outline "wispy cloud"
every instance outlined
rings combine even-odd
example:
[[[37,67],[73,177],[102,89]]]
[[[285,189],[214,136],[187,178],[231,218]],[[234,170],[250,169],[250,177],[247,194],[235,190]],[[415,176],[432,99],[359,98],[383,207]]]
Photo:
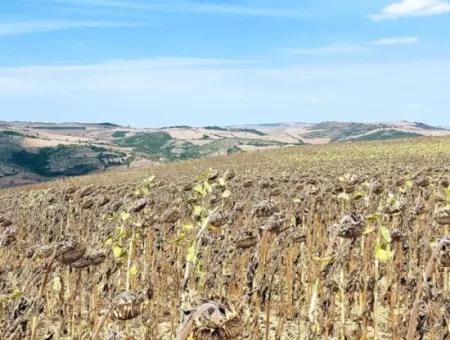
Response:
[[[422,120],[420,114],[433,113],[436,122],[444,122],[450,102],[445,88],[441,86],[450,76],[450,62],[436,63],[351,64],[339,65],[290,65],[274,67],[255,64],[249,65],[232,60],[164,58],[160,59],[114,61],[96,64],[76,65],[56,65],[0,68],[0,116],[5,120],[38,120],[45,116],[47,120],[59,120],[62,113],[65,120],[116,121],[125,124],[154,126],[184,123],[191,125],[203,125],[213,123],[233,124],[251,120],[266,121],[277,119],[291,121],[309,117],[319,120],[336,120],[337,115],[344,111],[347,120],[357,120],[363,111],[368,120],[389,120],[393,117],[401,118],[401,112],[411,120]],[[405,105],[418,102],[424,106],[424,111],[408,109]]]
[[[284,17],[288,17],[292,18],[303,17],[303,13],[294,8],[286,8],[242,5],[232,4],[212,3],[185,1],[179,1],[153,2],[153,3],[138,1],[108,0],[53,0],[63,4],[69,4],[83,6],[90,6],[110,8],[118,8],[126,10],[146,11],[184,13],[212,13],[236,15],[253,16]]]
[[[373,41],[372,44],[375,45],[381,46],[388,45],[401,45],[414,44],[419,43],[420,39],[417,37],[386,37],[388,38],[384,38]]]
[[[314,47],[290,48],[280,50],[292,56],[298,55],[313,56],[326,56],[349,55],[365,54],[371,52],[370,45],[383,46],[415,44],[421,40],[417,37],[386,37],[367,43],[335,43],[328,45]]]
[[[366,53],[370,50],[367,47],[355,44],[351,44],[335,43],[336,44],[307,48],[295,48],[285,49],[284,51],[292,55],[342,55],[359,54]]]
[[[181,79],[185,80],[190,77],[201,76],[206,73],[225,72],[230,68],[240,64],[239,60],[227,59],[193,58],[153,58],[147,59],[115,60],[98,64],[50,65],[43,65],[0,68],[0,90],[11,91],[20,89],[26,93],[37,93],[57,91],[123,91],[123,92],[164,90],[169,86],[174,89],[178,89],[178,85]],[[150,75],[153,79],[146,79]],[[47,84],[41,88],[40,84]],[[185,74],[189,75],[184,79]],[[176,77],[179,72],[180,76]]]
[[[397,19],[404,17],[411,17],[426,16],[444,14],[450,12],[450,2],[445,0],[402,0],[402,1],[388,5],[381,10],[381,12],[371,16],[372,19],[376,21]]]
[[[89,21],[67,20],[34,20],[30,21],[24,21],[6,22],[0,23],[0,35],[17,35],[31,33],[65,30],[79,28],[118,28],[143,26],[143,24],[129,22],[109,21]]]
[[[58,65],[0,68],[0,116],[4,119],[32,120],[46,117],[50,120],[60,119],[62,112],[65,119],[109,121],[141,125],[164,125],[181,122],[198,125],[221,122],[229,124],[248,120],[249,114],[255,119],[270,121],[275,117],[289,121],[298,118],[301,111],[307,117],[313,116],[318,120],[328,120],[334,117],[330,112],[346,112],[346,118],[350,120],[359,118],[362,112],[371,120],[386,120],[398,115],[399,109],[408,114],[409,119],[422,120],[412,113],[423,113],[404,107],[410,103],[420,103],[428,110],[444,117],[450,100],[441,84],[450,76],[450,63],[375,64],[317,65],[304,65],[277,67],[244,65],[233,60],[195,59],[164,59],[129,60],[83,65]]]

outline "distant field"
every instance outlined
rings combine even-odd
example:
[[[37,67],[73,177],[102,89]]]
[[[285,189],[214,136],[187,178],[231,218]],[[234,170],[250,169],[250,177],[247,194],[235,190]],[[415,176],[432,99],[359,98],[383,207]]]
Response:
[[[87,339],[93,337],[106,340],[112,333],[122,338],[149,339],[191,339],[385,339],[445,339],[450,333],[450,137],[431,137],[388,141],[332,144],[319,146],[309,145],[149,166],[139,170],[124,170],[71,178],[19,188],[0,190],[0,333],[4,339]],[[169,139],[159,138],[165,144]]]
[[[80,126],[32,126],[29,128],[33,129],[40,130],[86,130],[86,127]]]
[[[109,123],[92,124],[72,123],[51,124],[47,123],[15,122],[0,123],[0,188],[49,180],[59,177],[78,175],[122,167],[139,167],[144,162],[166,163],[176,161],[207,158],[238,153],[290,147],[299,145],[356,142],[413,138],[427,136],[450,136],[450,130],[415,122],[382,123],[326,122],[314,124],[296,123],[261,124],[237,126],[216,126],[192,127],[183,125],[167,127],[157,129],[124,127]]]

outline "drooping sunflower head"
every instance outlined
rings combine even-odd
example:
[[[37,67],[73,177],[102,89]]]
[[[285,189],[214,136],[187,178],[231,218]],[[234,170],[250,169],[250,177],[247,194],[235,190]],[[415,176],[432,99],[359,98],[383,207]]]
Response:
[[[233,305],[229,303],[224,299],[220,299],[220,303],[218,300],[202,300],[190,313],[181,333],[180,339],[211,340],[224,340],[239,339],[243,333],[245,321],[245,316],[243,312],[235,309]]]

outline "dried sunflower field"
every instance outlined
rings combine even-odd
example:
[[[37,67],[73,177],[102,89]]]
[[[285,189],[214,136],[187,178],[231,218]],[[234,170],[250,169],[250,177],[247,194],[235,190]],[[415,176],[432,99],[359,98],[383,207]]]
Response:
[[[0,191],[0,339],[377,339],[450,339],[450,138],[422,138],[407,141],[339,144],[280,149],[154,166],[144,170],[119,171],[57,181],[35,186]]]

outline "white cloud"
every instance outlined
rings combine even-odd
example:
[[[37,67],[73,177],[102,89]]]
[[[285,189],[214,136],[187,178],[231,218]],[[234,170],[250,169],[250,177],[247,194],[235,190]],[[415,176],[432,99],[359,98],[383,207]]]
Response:
[[[190,77],[201,76],[211,72],[217,68],[224,72],[227,68],[239,61],[232,60],[183,58],[155,58],[149,59],[119,60],[97,64],[73,65],[47,65],[0,68],[0,89],[11,92],[18,91],[24,91],[24,93],[41,93],[73,91],[106,91],[133,92],[165,90],[168,86],[176,90],[181,80],[186,81]]]
[[[402,17],[411,17],[426,16],[442,14],[450,12],[450,2],[445,0],[403,0],[397,3],[393,3],[383,8],[380,13],[371,16],[373,20],[377,21],[401,18]]]
[[[289,65],[276,67],[232,60],[163,58],[154,59],[114,61],[96,64],[76,65],[59,65],[16,67],[0,67],[0,116],[2,120],[25,120],[110,121],[135,125],[159,126],[183,123],[188,125],[227,124],[255,121],[337,120],[341,119],[358,120],[362,114],[369,120],[392,120],[403,113],[409,120],[421,121],[426,113],[428,120],[444,121],[450,104],[450,99],[443,84],[450,76],[450,62],[373,64],[313,65]],[[425,109],[413,110],[406,107],[407,103],[421,103]]]
[[[285,49],[284,51],[292,55],[342,55],[357,54],[366,53],[370,50],[368,48],[363,46],[352,44],[345,44],[337,43],[334,44],[323,46],[308,48],[295,48]]]
[[[304,16],[296,8],[283,8],[232,4],[218,3],[211,3],[188,1],[166,1],[162,2],[158,1],[149,2],[137,1],[109,0],[52,0],[66,5],[69,4],[85,6],[91,6],[111,8],[117,8],[125,10],[148,11],[173,12],[178,13],[217,13],[250,16],[286,17],[294,18]]]
[[[420,41],[418,37],[387,37],[389,38],[384,38],[376,40],[371,43],[374,45],[397,45],[414,44],[418,43]]]
[[[0,23],[0,35],[15,35],[31,33],[53,31],[64,30],[78,28],[98,28],[133,27],[142,26],[141,24],[128,22],[108,21],[88,21],[66,20],[34,20],[30,21],[26,21],[6,22]]]

